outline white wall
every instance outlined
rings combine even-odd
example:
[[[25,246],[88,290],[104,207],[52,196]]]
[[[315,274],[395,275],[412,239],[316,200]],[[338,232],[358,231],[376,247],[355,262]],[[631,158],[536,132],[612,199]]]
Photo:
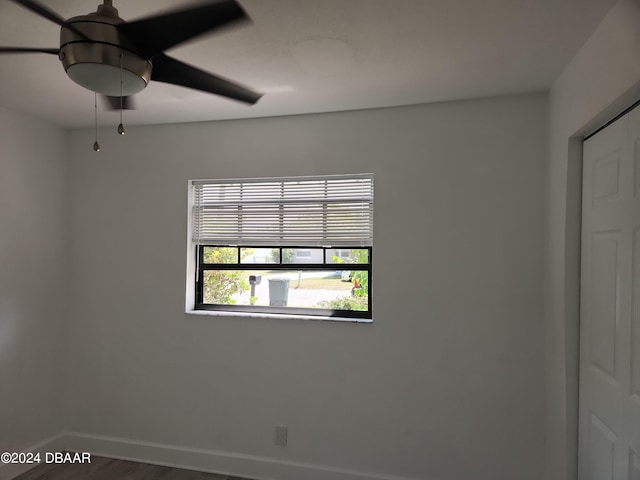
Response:
[[[527,95],[472,101],[335,114],[132,128],[120,139],[113,129],[100,131],[103,151],[95,155],[91,130],[70,133],[73,256],[72,261],[72,317],[68,405],[75,448],[90,447],[108,453],[288,480],[296,478],[375,478],[374,473],[433,480],[539,480],[543,450],[542,281],[543,170],[547,141],[547,96]],[[192,316],[184,314],[187,179],[348,173],[375,172],[376,181],[373,326],[302,321]],[[289,426],[289,444],[285,449],[273,446],[273,428],[277,423]]]
[[[64,421],[62,414],[63,372],[62,366],[66,319],[65,314],[68,265],[68,222],[66,182],[66,136],[62,130],[36,120],[0,108],[0,451],[23,451],[61,432]],[[9,469],[0,467],[0,479]]]
[[[640,0],[621,0],[613,8],[554,84],[550,94],[550,159],[547,171],[547,200],[545,216],[545,349],[547,393],[546,398],[547,439],[546,444],[546,480],[574,480],[577,474],[577,394],[578,362],[580,194],[581,172],[581,143],[579,139],[640,98]]]

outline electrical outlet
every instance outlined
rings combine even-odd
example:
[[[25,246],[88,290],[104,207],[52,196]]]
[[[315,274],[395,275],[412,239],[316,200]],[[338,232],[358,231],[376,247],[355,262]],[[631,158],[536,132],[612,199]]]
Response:
[[[288,428],[285,426],[276,426],[275,429],[275,445],[282,446],[287,446]]]

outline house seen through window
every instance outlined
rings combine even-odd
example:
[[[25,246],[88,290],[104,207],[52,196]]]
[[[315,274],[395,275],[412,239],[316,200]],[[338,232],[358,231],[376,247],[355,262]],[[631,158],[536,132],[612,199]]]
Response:
[[[193,181],[193,240],[195,247],[195,309],[364,319],[372,319],[373,189],[373,176],[368,174],[304,177]]]

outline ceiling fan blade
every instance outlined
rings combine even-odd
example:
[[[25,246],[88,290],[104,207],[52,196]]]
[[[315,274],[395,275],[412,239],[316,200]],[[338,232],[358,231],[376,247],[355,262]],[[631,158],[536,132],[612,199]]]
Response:
[[[54,48],[40,48],[18,47],[0,47],[0,54],[25,53],[45,53],[49,54],[58,55],[60,49]]]
[[[139,49],[141,53],[149,58],[185,41],[212,30],[242,20],[249,21],[249,17],[238,3],[234,0],[215,0],[189,7],[126,23],[118,26],[119,30]]]
[[[186,64],[163,54],[153,57],[153,68],[151,80],[178,85],[234,99],[251,104],[255,104],[262,96],[262,95],[230,81]]]
[[[78,35],[83,38],[89,38],[84,33],[71,24],[65,24],[65,19],[60,16],[37,1],[33,0],[10,0],[37,14],[61,26],[64,26]]]
[[[121,97],[117,96],[109,96],[103,95],[101,96],[106,104],[108,109],[117,111],[121,109],[124,110],[135,110],[136,108],[134,96],[126,96],[122,97],[122,104],[121,101]]]
[[[33,0],[12,0],[13,2],[18,4],[47,19],[61,26],[64,24],[65,20],[57,14],[38,2]]]

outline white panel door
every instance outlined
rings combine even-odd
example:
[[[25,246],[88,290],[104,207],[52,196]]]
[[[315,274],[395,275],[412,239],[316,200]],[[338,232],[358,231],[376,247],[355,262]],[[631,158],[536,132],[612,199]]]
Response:
[[[580,363],[579,480],[640,480],[640,108],[636,108],[585,142],[583,146],[583,182]]]

